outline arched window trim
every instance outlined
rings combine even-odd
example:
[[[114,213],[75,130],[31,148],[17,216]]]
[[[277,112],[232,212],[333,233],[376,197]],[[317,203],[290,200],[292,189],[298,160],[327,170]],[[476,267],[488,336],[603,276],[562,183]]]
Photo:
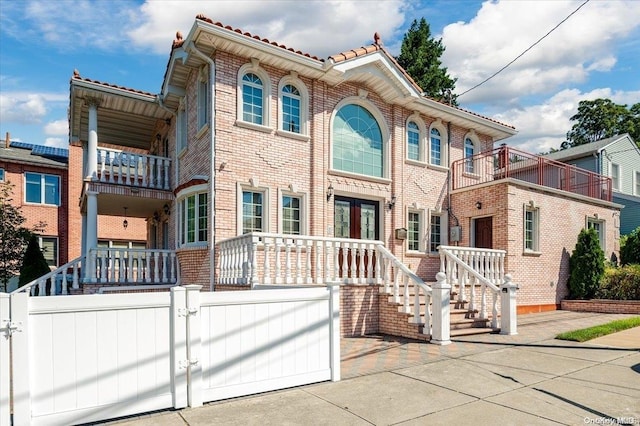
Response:
[[[333,109],[329,125],[330,141],[330,170],[335,174],[341,174],[379,181],[388,182],[391,176],[390,163],[390,131],[385,119],[380,110],[371,102],[364,97],[353,96],[341,100]],[[334,121],[338,111],[344,106],[349,104],[358,105],[368,110],[376,120],[380,128],[382,134],[383,152],[383,178],[378,177],[353,173],[334,169],[333,164],[333,159],[334,135],[333,133]]]
[[[257,130],[268,132],[272,131],[270,126],[271,120],[271,113],[270,109],[271,101],[271,83],[269,75],[266,71],[259,67],[257,61],[253,61],[252,63],[248,63],[240,67],[237,76],[237,112],[236,125]],[[243,116],[243,77],[249,73],[256,74],[262,80],[263,86],[263,97],[262,101],[263,115],[263,120],[262,124],[258,124],[244,121]]]
[[[405,130],[404,134],[405,142],[405,159],[409,162],[419,163],[422,165],[427,162],[426,147],[426,126],[424,122],[418,114],[414,113],[408,117],[405,123]],[[412,159],[409,158],[408,139],[409,122],[414,122],[418,126],[419,134],[419,156],[418,160]]]
[[[295,138],[303,140],[309,140],[309,96],[307,87],[300,79],[292,75],[287,75],[280,80],[278,87],[278,120],[276,133],[281,135]],[[300,132],[298,133],[287,131],[282,129],[283,123],[283,90],[286,85],[291,85],[298,89],[300,96]]]
[[[468,158],[467,151],[467,139],[473,144],[473,150],[471,156],[473,156],[479,153],[480,141],[474,131],[466,133],[463,139],[463,158]],[[474,174],[477,172],[474,162],[470,161],[465,163],[464,172],[470,174]]]
[[[427,136],[428,142],[428,147],[429,157],[428,162],[430,166],[436,167],[449,168],[448,136],[447,130],[443,123],[439,119],[431,123]],[[434,164],[432,163],[431,152],[431,132],[434,128],[440,132],[441,163],[440,165]]]

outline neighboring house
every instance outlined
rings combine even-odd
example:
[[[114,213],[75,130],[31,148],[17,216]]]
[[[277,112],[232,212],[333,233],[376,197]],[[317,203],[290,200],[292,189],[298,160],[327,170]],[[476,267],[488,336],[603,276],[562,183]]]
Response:
[[[59,149],[20,142],[10,142],[8,134],[7,139],[0,149],[0,182],[7,182],[13,185],[13,202],[20,210],[26,221],[23,226],[32,229],[42,223],[46,225],[43,230],[38,231],[38,241],[48,264],[52,267],[57,267],[67,262],[67,246],[68,242],[67,223],[67,162],[68,150]],[[9,291],[17,287],[17,277],[9,283]]]
[[[81,77],[78,72],[72,77],[69,116],[71,153],[85,177],[71,192],[80,194],[81,227],[74,232],[82,236],[84,293],[130,283],[155,285],[198,284],[207,289],[247,288],[247,283],[320,283],[339,279],[343,286],[343,335],[370,332],[405,333],[396,325],[381,325],[391,313],[376,286],[350,284],[385,281],[385,286],[405,286],[413,279],[407,271],[399,284],[401,268],[408,267],[429,284],[443,265],[438,248],[445,245],[470,246],[486,260],[474,261],[480,275],[501,278],[506,271],[520,287],[518,298],[519,312],[555,309],[567,294],[568,258],[582,227],[597,222],[607,254],[616,254],[619,236],[616,220],[620,206],[611,201],[610,179],[493,144],[517,133],[513,127],[423,96],[422,91],[383,47],[377,34],[373,44],[329,57],[323,60],[198,16],[188,36],[175,39],[159,96]],[[127,206],[129,216],[146,219],[149,225],[149,251],[125,254],[139,258],[129,265],[122,254],[99,248],[97,215],[121,212]],[[466,272],[452,278],[453,285],[476,279]],[[499,254],[495,249],[507,251],[501,264],[489,262]],[[387,275],[388,264],[400,269]],[[381,241],[383,248],[372,249],[374,241]]]
[[[640,225],[640,150],[628,133],[590,143],[547,154],[545,157],[598,173],[610,177],[612,181],[613,201],[624,206],[620,214],[620,234],[625,236]]]

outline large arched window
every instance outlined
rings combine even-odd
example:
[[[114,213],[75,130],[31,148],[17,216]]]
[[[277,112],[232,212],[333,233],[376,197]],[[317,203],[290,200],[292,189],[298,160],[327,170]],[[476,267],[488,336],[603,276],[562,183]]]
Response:
[[[417,124],[413,121],[409,121],[407,125],[407,159],[412,160],[418,161],[421,159],[420,144],[420,130]]]
[[[293,72],[291,74],[284,77],[280,80],[278,90],[279,96],[278,100],[279,108],[277,133],[283,136],[296,138],[302,140],[308,140],[308,112],[309,96],[306,87],[302,81],[297,78],[297,74]]]
[[[333,121],[333,169],[342,171],[376,177],[384,177],[384,151],[383,134],[380,125],[372,113],[361,105],[348,103],[338,109]]]
[[[270,121],[270,81],[269,76],[259,65],[258,61],[252,60],[252,62],[244,65],[239,69],[238,74],[237,86],[238,90],[237,111],[237,119],[236,124],[249,128],[262,131],[272,131],[269,127]]]
[[[447,133],[447,129],[442,123],[440,118],[431,124],[429,134],[429,163],[434,166],[448,167],[448,154]]]

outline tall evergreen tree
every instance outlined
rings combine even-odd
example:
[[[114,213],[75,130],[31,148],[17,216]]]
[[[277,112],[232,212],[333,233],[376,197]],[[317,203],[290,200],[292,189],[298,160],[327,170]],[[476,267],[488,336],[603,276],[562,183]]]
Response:
[[[616,104],[609,99],[598,99],[591,101],[580,101],[577,113],[569,119],[575,122],[566,136],[567,140],[562,145],[563,149],[588,143],[593,142],[620,134],[629,133],[638,146],[640,146],[640,103],[634,104],[631,108],[627,108],[627,105],[620,105]]]
[[[22,265],[20,269],[19,285],[22,286],[50,272],[50,269],[39,246],[37,236],[32,234],[29,240],[29,242],[22,261]]]
[[[457,97],[454,93],[456,79],[452,79],[447,72],[447,68],[442,66],[441,57],[445,50],[441,39],[436,40],[431,36],[430,27],[425,19],[421,18],[419,22],[415,19],[403,39],[400,55],[395,58],[420,87],[427,96],[445,102],[457,105]]]
[[[578,236],[578,240],[569,260],[569,272],[570,274],[568,282],[569,291],[571,299],[589,299],[594,297],[599,287],[600,281],[604,275],[605,265],[605,256],[600,244],[597,232],[593,229],[583,229]]]

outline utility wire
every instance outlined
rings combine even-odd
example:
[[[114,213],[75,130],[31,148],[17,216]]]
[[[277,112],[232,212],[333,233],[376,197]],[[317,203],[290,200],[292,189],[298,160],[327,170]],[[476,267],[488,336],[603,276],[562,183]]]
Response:
[[[458,98],[473,90],[487,82],[496,76],[511,65],[539,43],[548,36],[573,15],[578,12],[581,8],[587,4],[591,0],[585,0],[581,5],[566,17],[559,23],[533,44],[525,50],[514,59],[492,75],[461,94],[457,95]]]

